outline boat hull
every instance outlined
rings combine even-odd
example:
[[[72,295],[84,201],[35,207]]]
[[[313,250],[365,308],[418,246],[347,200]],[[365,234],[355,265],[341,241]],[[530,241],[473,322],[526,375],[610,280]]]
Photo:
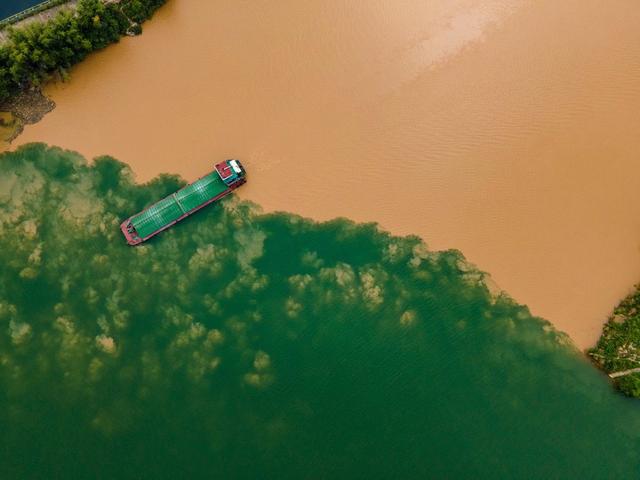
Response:
[[[125,220],[121,223],[120,228],[128,244],[132,246],[140,245],[151,238],[174,225],[194,213],[207,206],[218,201],[232,192],[246,182],[246,179],[241,179],[216,196],[191,209],[173,221],[143,237],[135,237],[128,229],[129,226],[133,217],[145,212],[147,209]]]

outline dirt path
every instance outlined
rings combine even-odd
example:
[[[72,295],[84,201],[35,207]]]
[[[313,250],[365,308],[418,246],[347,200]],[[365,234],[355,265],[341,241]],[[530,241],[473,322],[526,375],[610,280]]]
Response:
[[[617,372],[612,373],[608,374],[610,378],[616,378],[624,376],[635,373],[640,373],[640,367],[636,368],[634,368],[623,371]]]

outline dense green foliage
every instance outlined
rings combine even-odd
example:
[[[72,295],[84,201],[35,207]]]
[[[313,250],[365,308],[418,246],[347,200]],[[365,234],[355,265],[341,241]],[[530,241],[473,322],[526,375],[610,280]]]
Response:
[[[615,309],[613,315],[604,326],[603,331],[596,347],[590,350],[589,354],[598,365],[608,373],[624,371],[640,367],[640,285],[638,285],[633,293],[624,299]],[[619,390],[630,396],[640,398],[640,372],[614,378],[614,383]]]
[[[47,23],[34,22],[20,28],[10,29],[8,41],[0,47],[0,102],[17,91],[39,85],[56,72],[65,78],[70,67],[82,60],[89,54],[119,40],[134,25],[147,19],[166,0],[123,0],[118,3],[104,3],[100,0],[80,0],[76,10],[63,10]]]
[[[318,223],[287,214],[262,215],[256,207],[232,197],[205,209],[140,247],[128,247],[118,227],[120,220],[179,188],[181,180],[165,175],[145,185],[136,185],[127,166],[107,157],[89,164],[77,154],[34,144],[0,156],[0,446],[1,479],[336,479],[635,478],[640,467],[640,412],[635,404],[612,392],[607,381],[572,348],[566,338],[505,296],[486,288],[484,274],[467,263],[459,251],[432,252],[416,237],[394,237],[370,225],[341,220]]]

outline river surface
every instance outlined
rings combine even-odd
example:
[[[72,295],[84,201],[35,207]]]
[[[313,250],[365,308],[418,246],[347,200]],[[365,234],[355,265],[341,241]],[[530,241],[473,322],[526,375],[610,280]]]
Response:
[[[233,156],[245,162],[251,179],[240,195],[257,202],[269,211],[284,210],[323,220],[342,215],[358,221],[375,221],[396,234],[418,234],[434,249],[458,248],[516,299],[570,334],[580,348],[593,344],[610,309],[640,277],[640,96],[640,5],[637,1],[555,0],[344,1],[218,2],[195,0],[170,0],[146,26],[144,34],[94,55],[75,69],[70,83],[47,89],[59,106],[40,123],[28,127],[16,144],[42,141],[78,151],[90,157],[108,153],[130,164],[142,182],[161,172],[177,172],[191,180],[209,171],[214,161]]]
[[[415,237],[400,238],[348,220],[318,223],[286,213],[264,215],[233,197],[207,208],[137,248],[127,246],[117,227],[122,216],[178,189],[177,179],[165,176],[145,185],[134,185],[126,165],[104,158],[90,166],[78,155],[37,144],[0,157],[0,367],[0,462],[3,479],[311,479],[385,480],[392,479],[636,479],[640,470],[640,411],[637,400],[625,399],[561,334],[508,298],[494,296],[479,273],[455,251],[431,252]]]
[[[0,20],[8,17],[12,15],[20,12],[30,7],[43,3],[44,0],[3,0],[0,4]]]

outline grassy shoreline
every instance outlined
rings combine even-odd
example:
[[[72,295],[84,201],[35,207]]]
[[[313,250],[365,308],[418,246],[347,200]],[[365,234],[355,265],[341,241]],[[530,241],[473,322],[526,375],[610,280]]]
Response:
[[[46,21],[31,20],[23,25],[6,27],[6,40],[0,46],[0,112],[11,117],[12,121],[4,124],[0,136],[0,142],[12,142],[23,130],[25,125],[36,123],[56,105],[42,94],[42,86],[52,78],[67,79],[71,68],[91,53],[119,41],[124,35],[136,35],[142,32],[141,24],[151,16],[167,0],[124,0],[108,2],[101,0],[80,0],[70,8],[64,8],[52,13],[52,17]]]
[[[624,394],[631,397],[640,398],[640,373],[635,371],[640,365],[640,284],[637,284],[633,292],[620,302],[604,326],[602,334],[596,346],[587,352],[589,356],[596,365],[607,373],[611,378],[615,387]]]

